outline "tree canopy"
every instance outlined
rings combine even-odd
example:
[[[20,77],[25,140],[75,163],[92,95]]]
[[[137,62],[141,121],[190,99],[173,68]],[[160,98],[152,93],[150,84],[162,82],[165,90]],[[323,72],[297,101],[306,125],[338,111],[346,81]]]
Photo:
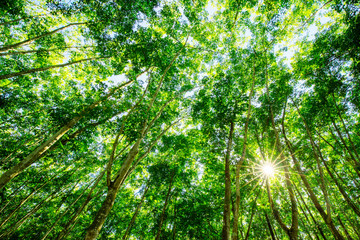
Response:
[[[223,239],[291,239],[360,239],[360,3],[356,0],[305,1],[171,0],[98,0],[94,1],[76,0],[13,0],[0,3],[0,146],[0,239]]]

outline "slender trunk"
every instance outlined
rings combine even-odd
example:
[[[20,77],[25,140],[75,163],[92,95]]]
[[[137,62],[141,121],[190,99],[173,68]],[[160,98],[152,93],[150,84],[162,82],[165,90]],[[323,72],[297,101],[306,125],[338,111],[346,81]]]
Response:
[[[34,214],[48,201],[54,197],[57,193],[57,191],[55,191],[39,203],[24,216],[8,229],[9,230],[0,235],[0,238],[5,237],[5,236],[10,237],[18,228],[22,226],[22,225],[28,218]]]
[[[327,163],[326,162],[321,155],[321,159],[323,163],[324,164],[327,171],[331,178],[334,182],[336,186],[337,186],[339,190],[346,202],[356,214],[360,217],[360,210],[353,202],[348,195],[345,190],[342,186],[338,181],[332,172],[329,168]]]
[[[176,218],[177,212],[176,203],[177,199],[175,200],[174,209],[174,219],[172,233],[172,239],[175,240],[176,238]]]
[[[353,240],[353,238],[352,238],[347,230],[346,226],[344,225],[340,217],[338,215],[337,218],[346,235],[348,240]]]
[[[340,110],[337,105],[337,103],[336,103],[334,94],[332,94],[334,99],[334,103],[337,110],[338,116],[339,116],[344,129],[350,143],[350,145],[351,145],[354,152],[358,160],[360,160],[360,158],[355,146],[351,138],[350,134],[342,117]]]
[[[19,42],[15,44],[8,45],[1,48],[0,47],[0,52],[3,52],[8,50],[17,48],[22,46],[25,45],[29,44],[34,41],[41,38],[54,34],[62,30],[72,26],[83,25],[87,23],[72,23],[54,30],[47,33],[42,34],[32,38],[30,38],[24,41]]]
[[[129,152],[121,167],[115,176],[114,180],[109,179],[109,176],[107,180],[108,186],[108,192],[106,198],[101,207],[97,213],[92,223],[87,230],[85,240],[92,240],[96,239],[114,203],[117,193],[129,174],[128,174],[132,164],[134,161],[139,151],[139,147],[149,128],[149,124],[148,126],[146,120],[141,131],[140,136],[135,143]],[[165,75],[167,71],[171,66],[178,54],[177,54],[172,61],[166,70],[165,69]],[[159,136],[162,136],[170,127],[162,132]],[[150,110],[155,99],[154,97],[149,109]],[[159,140],[159,138],[156,139]]]
[[[305,217],[307,223],[310,223],[310,219],[309,219],[308,215],[304,209],[301,205],[301,203],[298,198],[297,196],[296,199],[298,203],[298,205],[300,209]],[[309,236],[309,239],[313,239],[312,238],[310,234],[307,229],[307,227],[301,218],[300,218],[303,225],[306,231]],[[315,236],[317,240],[320,240],[316,233],[315,232]]]
[[[56,175],[54,176],[41,185],[39,184],[41,183],[37,184],[37,185],[30,194],[20,201],[20,202],[7,217],[7,218],[2,221],[0,225],[0,229],[17,211],[35,194],[35,193],[49,183],[52,179],[56,177],[58,175]]]
[[[299,216],[298,215],[297,204],[294,195],[292,184],[290,178],[288,167],[286,165],[284,166],[285,174],[284,172],[285,178],[285,184],[290,197],[291,205],[291,225],[289,229],[280,218],[280,216],[275,207],[274,203],[270,202],[271,208],[272,206],[274,216],[276,220],[280,225],[283,230],[287,233],[290,239],[298,240],[298,220]],[[275,138],[275,145],[277,153],[280,157],[282,165],[285,164],[286,158],[284,157],[279,137],[278,130],[277,130],[274,118],[274,114],[270,98],[268,82],[267,59],[267,55],[265,57],[266,64],[265,73],[265,86],[266,96],[269,103],[269,112],[271,124],[274,132]],[[272,200],[271,197],[270,187],[268,183],[268,179],[266,179],[267,189],[269,196],[269,200]],[[284,122],[287,99],[286,99],[282,117],[282,119]],[[265,54],[266,55],[266,51]]]
[[[358,164],[360,164],[354,156],[347,145],[342,135],[333,118],[331,116],[332,125],[334,126],[335,130],[337,133],[340,139],[348,153],[353,161],[355,165]]]
[[[269,228],[270,233],[272,240],[276,240],[274,232],[269,218],[266,212],[264,212],[268,228]]]
[[[125,233],[122,238],[124,240],[126,240],[131,231],[131,229],[136,219],[142,205],[142,204],[145,199],[146,193],[148,192],[149,188],[149,186],[146,186],[145,190],[138,205],[137,206],[137,207],[134,214],[133,215],[133,216],[125,232]]]
[[[291,203],[291,226],[289,229],[286,225],[281,219],[280,215],[278,211],[275,206],[274,202],[272,200],[269,183],[268,184],[268,179],[266,179],[267,189],[268,192],[270,205],[273,211],[273,214],[276,220],[284,231],[285,231],[291,240],[293,239],[296,240],[298,239],[298,217],[299,219],[297,205],[292,185],[290,178],[288,166],[285,165],[284,168],[285,181],[286,187],[288,191]],[[270,107],[270,118],[272,126],[274,131],[275,137],[275,146],[278,154],[280,155],[281,163],[284,164],[286,159],[285,160],[280,142],[278,131],[276,127],[273,112],[271,104]],[[284,121],[285,116],[286,104],[285,105],[283,112],[282,120]],[[267,86],[266,91],[268,99],[269,99],[268,87]]]
[[[19,192],[17,191],[23,190],[26,185],[30,182],[30,178],[27,179],[16,189],[5,199],[7,199],[7,203],[0,209],[0,213],[2,213],[6,208],[9,204],[13,202],[12,200],[16,195]],[[38,179],[37,176],[45,169],[41,169],[39,172],[34,175],[34,179]],[[8,199],[9,198],[11,199]]]
[[[66,236],[69,232],[70,230],[70,226],[74,225],[74,224],[78,217],[80,215],[87,205],[93,198],[92,194],[95,189],[101,180],[105,173],[105,171],[102,171],[93,185],[88,194],[85,200],[81,206],[77,209],[73,217],[68,222],[64,228],[57,237],[56,240],[59,240]]]
[[[358,230],[360,230],[359,224],[358,223],[356,227],[354,224],[354,221],[349,219],[349,218],[345,213],[344,215],[347,221],[351,226],[356,234],[359,240],[360,238],[360,234]]]
[[[80,46],[76,47],[71,47],[59,48],[45,49],[41,49],[29,50],[23,51],[5,52],[0,52],[0,56],[17,55],[23,55],[32,53],[36,53],[40,51],[43,52],[51,52],[59,50],[70,49],[78,49],[91,47],[93,46]]]
[[[143,138],[141,136],[130,150],[124,162],[121,167],[117,176],[113,182],[109,185],[107,195],[105,199],[97,213],[92,223],[87,230],[85,240],[95,240],[99,234],[102,227],[113,205],[118,191],[125,179],[126,174],[135,158],[138,153],[139,145]]]
[[[258,193],[259,194],[257,194],[252,207],[250,220],[246,234],[245,239],[246,240],[249,238],[250,231],[254,215],[256,210],[256,206],[258,197],[259,196],[261,191],[260,192],[261,188]]]
[[[232,234],[232,240],[237,240],[239,239],[238,232],[239,210],[240,202],[241,198],[240,193],[240,170],[245,158],[247,146],[247,140],[248,128],[251,112],[251,99],[254,91],[255,79],[255,62],[253,68],[253,73],[252,77],[253,79],[251,89],[249,96],[248,105],[247,118],[245,123],[244,134],[244,140],[241,158],[240,159],[238,163],[236,165],[236,196],[236,200],[234,206],[234,214]]]
[[[168,190],[165,201],[162,211],[159,224],[158,230],[156,235],[155,240],[159,240],[160,239],[162,226],[165,218],[165,212],[171,195],[172,187],[173,182],[175,174],[175,171],[174,171],[171,177],[171,178]]]
[[[344,240],[344,238],[336,228],[331,218],[329,218],[324,210],[320,204],[307,179],[306,176],[302,170],[299,162],[295,156],[294,152],[293,152],[291,143],[289,141],[286,136],[284,125],[284,121],[282,124],[283,134],[284,138],[290,152],[291,156],[291,157],[298,172],[303,182],[311,200],[322,217],[324,221],[332,233],[336,240]]]
[[[316,145],[311,132],[307,123],[303,116],[301,115],[299,110],[297,106],[295,105],[296,108],[298,113],[302,119],[305,125],[305,128],[310,140],[310,141],[313,151],[314,156],[317,163],[317,167],[319,172],[320,180],[320,187],[323,193],[325,201],[327,211],[327,216],[330,220],[331,216],[331,208],[330,201],[328,195],[327,187],[324,179],[324,175],[321,164],[320,163],[320,158],[318,154],[317,150],[319,150],[319,154],[321,155],[320,149],[317,149],[317,145]]]
[[[231,186],[230,165],[230,153],[231,155],[234,128],[234,124],[233,120],[230,124],[230,127],[228,140],[225,158],[225,189],[224,204],[223,223],[222,236],[222,240],[229,240],[230,238],[230,214],[231,212],[230,208],[231,200]]]
[[[138,105],[142,102],[147,92],[150,85],[150,80],[145,90],[141,97],[130,109],[128,113],[123,121],[120,129],[115,138],[113,145],[111,154],[108,162],[106,168],[106,178],[107,186],[110,186],[112,177],[111,176],[112,169],[113,163],[116,157],[116,153],[117,147],[119,143],[120,135],[123,134],[123,131],[128,118],[133,112]]]
[[[301,200],[301,201],[304,205],[311,218],[313,222],[317,228],[320,234],[324,240],[327,240],[327,238],[326,238],[324,233],[321,227],[318,223],[310,210],[304,200],[301,194],[297,188],[295,184],[295,189],[299,196]]]
[[[270,185],[268,179],[266,179],[266,184],[268,196],[269,201],[272,212],[275,219],[279,224],[280,226],[288,236],[290,240],[295,240],[297,239],[297,235],[294,236],[291,232],[290,230],[282,220],[280,214],[280,213],[277,209],[275,205],[271,194]]]
[[[84,194],[86,190],[90,187],[91,183],[90,183],[76,199],[70,204],[67,208],[57,219],[52,225],[41,239],[42,240],[47,239],[45,238],[49,235],[56,225],[65,215],[71,208]],[[61,208],[61,205],[60,206]]]
[[[28,74],[44,71],[51,69],[64,67],[76,64],[83,62],[88,61],[99,59],[101,59],[104,57],[95,57],[91,58],[83,59],[75,61],[62,64],[53,65],[44,67],[28,69],[20,72],[12,73],[8,74],[0,75],[0,80],[8,79],[14,77],[16,77]]]
[[[118,87],[114,88],[105,96],[101,99],[95,102],[89,106],[77,116],[71,120],[64,126],[54,134],[47,139],[47,140],[34,150],[29,155],[16,165],[11,168],[2,174],[0,178],[0,190],[12,179],[15,177],[28,167],[38,160],[40,156],[44,153],[54,144],[66,133],[83,117],[101,103],[106,100],[117,91],[122,88],[133,82],[133,79],[123,84]]]

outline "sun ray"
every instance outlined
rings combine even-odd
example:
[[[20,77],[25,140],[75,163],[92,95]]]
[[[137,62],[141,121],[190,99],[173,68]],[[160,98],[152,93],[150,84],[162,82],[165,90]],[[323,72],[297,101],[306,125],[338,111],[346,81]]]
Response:
[[[261,179],[260,176],[256,176],[258,177],[255,177],[251,180],[242,186],[241,187],[240,189],[244,187],[249,184],[255,180],[258,180],[256,179],[260,180]]]

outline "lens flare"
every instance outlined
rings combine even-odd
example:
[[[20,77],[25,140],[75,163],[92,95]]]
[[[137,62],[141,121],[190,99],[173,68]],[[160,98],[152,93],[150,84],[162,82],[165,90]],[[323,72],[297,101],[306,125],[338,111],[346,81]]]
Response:
[[[269,162],[266,162],[262,165],[261,170],[262,174],[267,178],[271,178],[274,177],[275,173],[275,170],[273,164]]]

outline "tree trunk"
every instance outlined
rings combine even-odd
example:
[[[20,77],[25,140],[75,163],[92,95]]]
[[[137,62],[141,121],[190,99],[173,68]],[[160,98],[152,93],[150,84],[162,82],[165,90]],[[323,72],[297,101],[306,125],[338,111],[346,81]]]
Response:
[[[355,146],[352,140],[349,132],[343,119],[339,108],[338,107],[336,102],[335,99],[334,93],[332,93],[332,95],[334,99],[334,103],[337,110],[337,113],[340,118],[342,124],[347,136],[350,143],[358,160],[360,160],[360,158]]]
[[[256,208],[257,200],[259,195],[260,195],[261,189],[260,189],[258,193],[258,194],[257,194],[252,207],[250,220],[246,234],[245,239],[246,240],[249,238],[250,231],[252,223]]]
[[[145,190],[139,203],[137,206],[137,207],[129,224],[122,239],[125,240],[126,240],[131,231],[131,229],[136,219],[141,207],[143,202],[145,199],[146,193],[148,192],[149,188],[149,186],[146,186]]]
[[[18,221],[10,227],[7,232],[4,232],[4,233],[0,235],[0,238],[7,236],[9,238],[27,219],[38,211],[42,206],[44,204],[51,199],[56,195],[57,191],[55,191],[39,203],[24,216]]]
[[[238,232],[239,210],[240,204],[240,170],[245,158],[247,146],[247,140],[248,128],[251,112],[251,99],[253,95],[255,82],[255,64],[254,62],[253,71],[253,79],[251,89],[249,96],[248,104],[247,117],[245,124],[244,133],[244,140],[241,158],[240,159],[238,163],[236,165],[236,196],[236,200],[234,206],[233,214],[234,216],[233,223],[232,236],[232,240],[237,240],[239,239]]]
[[[105,173],[105,171],[102,171],[98,177],[96,181],[90,190],[85,200],[82,205],[78,208],[73,217],[68,222],[64,228],[57,237],[56,240],[59,240],[66,236],[69,232],[70,230],[70,226],[74,224],[78,217],[85,208],[89,202],[90,202],[93,197],[92,194],[95,189],[101,180]]]
[[[303,182],[311,200],[322,217],[324,221],[332,233],[336,240],[343,240],[345,239],[336,228],[331,218],[329,218],[320,204],[307,179],[304,173],[301,168],[300,164],[295,156],[294,152],[293,152],[291,143],[289,141],[286,136],[284,125],[284,123],[282,123],[283,135],[291,155],[291,157],[298,172]]]
[[[28,69],[20,72],[12,73],[8,74],[0,75],[0,80],[8,79],[14,77],[16,77],[28,74],[44,71],[51,69],[64,67],[87,61],[99,59],[102,59],[102,57],[95,57],[91,58],[83,59],[75,61],[62,64],[53,65],[44,67]]]
[[[16,165],[11,168],[2,174],[0,178],[0,190],[11,180],[32,164],[39,159],[40,156],[44,153],[54,144],[66,133],[83,117],[101,103],[106,100],[117,91],[122,88],[133,82],[133,79],[123,84],[118,87],[114,88],[105,96],[99,100],[95,102],[89,106],[77,116],[71,120],[64,126],[54,134],[51,136],[43,143],[24,159]]]
[[[231,199],[231,186],[230,165],[230,156],[232,148],[232,143],[234,128],[234,123],[233,120],[230,124],[229,136],[227,146],[225,158],[225,191],[224,204],[223,223],[222,236],[222,240],[229,240],[230,238],[230,217],[231,209],[230,211]]]
[[[327,187],[324,179],[324,175],[321,164],[320,163],[320,157],[323,157],[321,156],[319,157],[317,150],[319,150],[319,154],[321,155],[321,151],[320,150],[315,143],[314,138],[313,140],[312,134],[306,121],[304,117],[301,115],[299,110],[297,106],[295,105],[296,108],[298,113],[302,119],[305,125],[305,128],[310,140],[311,145],[313,150],[313,153],[317,164],[318,172],[319,170],[320,182],[320,187],[323,193],[325,201],[327,211],[326,211],[328,218],[331,218],[331,208],[330,201],[328,195]]]
[[[288,191],[291,203],[291,226],[289,229],[286,225],[281,219],[280,214],[276,208],[271,195],[270,186],[267,178],[266,180],[267,190],[269,198],[269,202],[272,209],[275,220],[279,223],[280,227],[286,232],[290,240],[298,240],[298,212],[297,205],[292,185],[290,178],[288,166],[285,165],[284,168],[285,181],[286,187]],[[286,159],[285,160],[280,142],[278,131],[276,127],[273,112],[271,104],[269,108],[270,114],[270,118],[272,126],[274,131],[275,137],[275,145],[277,153],[280,155],[281,163],[284,164]],[[283,114],[282,118],[284,121],[285,115],[286,103]],[[267,86],[266,91],[269,100],[269,94]]]
[[[269,228],[270,233],[272,240],[276,240],[274,232],[269,218],[266,212],[264,212],[268,228]]]
[[[353,238],[352,238],[347,230],[346,226],[344,225],[340,217],[338,215],[337,218],[346,235],[348,240],[353,240]]]
[[[57,219],[52,225],[41,239],[42,240],[46,239],[46,238],[54,228],[56,225],[65,215],[71,208],[84,194],[86,190],[90,187],[91,183],[90,183],[76,199],[70,204],[67,208]],[[56,213],[58,211],[57,209]],[[61,205],[60,206],[61,208]]]
[[[74,47],[69,47],[59,48],[45,49],[41,49],[29,50],[23,51],[5,52],[0,52],[0,56],[15,55],[23,55],[32,53],[36,53],[40,51],[49,52],[47,53],[59,50],[70,49],[77,49],[93,47],[94,46],[80,46],[76,47],[76,46]]]
[[[313,222],[317,228],[320,234],[324,240],[327,240],[327,238],[326,238],[324,233],[322,229],[318,223],[310,210],[304,200],[301,194],[297,188],[295,184],[295,189],[299,196],[301,200],[301,201],[304,205],[311,218]]]
[[[360,210],[353,202],[348,195],[345,190],[342,186],[338,181],[332,172],[329,168],[327,163],[326,162],[323,158],[321,154],[320,153],[320,157],[327,171],[331,178],[334,182],[336,186],[337,186],[339,190],[346,202],[351,208],[354,212],[356,214],[360,217]]]
[[[175,175],[175,171],[174,171],[171,177],[171,178],[168,190],[165,201],[162,211],[160,219],[160,221],[157,233],[155,239],[155,240],[159,240],[160,239],[162,226],[165,218],[165,212],[171,195],[173,180]]]
[[[37,36],[33,38],[31,38],[21,42],[19,42],[15,44],[8,45],[1,48],[0,47],[0,52],[3,52],[8,50],[13,49],[20,47],[24,45],[26,45],[34,41],[43,37],[45,37],[53,34],[69,27],[79,25],[83,25],[87,23],[71,23],[67,25],[54,30],[47,33],[42,34]]]
[[[112,181],[108,188],[107,196],[102,205],[98,211],[92,223],[87,230],[85,240],[95,240],[99,234],[102,227],[113,205],[118,191],[125,179],[126,174],[130,168],[130,167],[136,156],[138,154],[140,142],[142,141],[142,137],[140,137],[130,150],[124,162],[121,167],[117,176],[114,181]]]

